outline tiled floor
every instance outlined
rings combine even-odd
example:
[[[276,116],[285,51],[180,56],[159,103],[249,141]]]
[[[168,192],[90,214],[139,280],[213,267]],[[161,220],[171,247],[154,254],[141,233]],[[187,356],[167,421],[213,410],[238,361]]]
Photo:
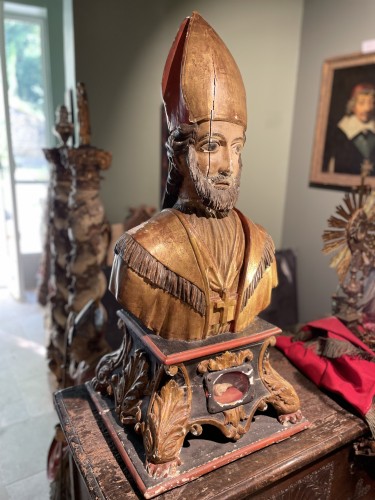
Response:
[[[43,310],[35,301],[34,294],[28,294],[27,302],[21,303],[14,301],[5,290],[0,288],[0,500],[43,500],[49,498],[49,485],[46,473],[46,465],[48,449],[54,434],[54,427],[58,420],[52,404],[52,391],[45,353],[45,335],[43,325]]]

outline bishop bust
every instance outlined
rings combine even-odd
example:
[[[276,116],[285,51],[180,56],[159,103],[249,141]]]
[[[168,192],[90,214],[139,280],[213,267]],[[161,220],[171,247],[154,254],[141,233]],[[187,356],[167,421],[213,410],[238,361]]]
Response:
[[[238,457],[239,450],[246,454],[274,442],[300,431],[308,424],[302,420],[299,400],[294,388],[271,367],[268,347],[274,344],[278,328],[254,318],[269,304],[272,289],[277,283],[276,264],[272,239],[262,227],[252,222],[235,208],[240,185],[241,159],[247,121],[245,91],[239,70],[227,48],[215,32],[196,12],[182,24],[170,51],[163,74],[162,90],[170,134],[166,145],[170,165],[162,211],[144,223],[125,233],[116,244],[110,288],[124,309],[119,314],[125,337],[119,350],[104,357],[97,366],[92,395],[97,408],[106,409],[105,426],[122,441],[119,450],[137,481],[141,481],[149,496],[192,479],[212,468]],[[142,436],[145,462],[128,437],[132,431],[118,432],[118,420],[125,426],[134,426],[134,431]],[[184,439],[190,433],[197,437],[204,433],[199,461],[190,442],[185,454]],[[218,441],[209,454],[205,453],[205,439],[216,441],[212,428],[218,429],[229,441],[223,449]],[[269,415],[262,415],[270,403],[279,420],[271,425]],[[281,423],[296,423],[292,431],[287,425],[284,433]],[[242,445],[233,444],[244,436]],[[144,468],[152,480],[145,479]]]
[[[196,12],[182,24],[170,51],[164,70],[162,88],[163,96],[170,134],[167,145],[170,167],[162,211],[143,224],[125,233],[117,242],[110,286],[119,303],[156,334],[168,339],[199,340],[225,332],[239,332],[245,329],[269,303],[272,289],[277,283],[276,266],[272,239],[262,227],[252,222],[234,207],[238,196],[241,171],[241,152],[244,146],[247,120],[245,91],[240,73],[232,56],[218,35]]]

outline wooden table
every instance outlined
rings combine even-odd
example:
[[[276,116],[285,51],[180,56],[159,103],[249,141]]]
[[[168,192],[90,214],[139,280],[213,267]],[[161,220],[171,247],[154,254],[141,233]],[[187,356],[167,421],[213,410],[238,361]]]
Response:
[[[375,460],[371,458],[354,455],[352,443],[367,433],[367,427],[362,419],[352,414],[349,409],[319,390],[296,369],[287,360],[281,353],[274,349],[271,356],[273,366],[281,375],[292,383],[300,397],[303,414],[312,423],[309,428],[282,442],[272,445],[211,472],[189,483],[165,493],[156,498],[178,500],[209,499],[222,500],[246,498],[264,499],[317,499],[324,500],[375,499]],[[55,396],[55,404],[70,450],[74,481],[75,498],[80,500],[92,498],[115,500],[128,500],[142,498],[102,423],[84,385],[59,391]]]

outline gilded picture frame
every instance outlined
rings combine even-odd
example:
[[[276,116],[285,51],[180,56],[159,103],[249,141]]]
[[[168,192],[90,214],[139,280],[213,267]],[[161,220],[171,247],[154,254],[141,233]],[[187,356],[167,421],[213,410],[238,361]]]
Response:
[[[357,53],[349,55],[325,60],[323,64],[321,81],[320,96],[317,116],[310,174],[310,185],[333,187],[345,189],[359,184],[361,180],[361,174],[366,168],[368,172],[367,183],[375,188],[375,53],[365,54]]]

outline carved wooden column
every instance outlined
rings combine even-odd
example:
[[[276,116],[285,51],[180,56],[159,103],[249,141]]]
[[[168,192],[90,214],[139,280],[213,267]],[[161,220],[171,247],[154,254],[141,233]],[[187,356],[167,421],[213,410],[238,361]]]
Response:
[[[66,271],[71,245],[68,233],[69,220],[68,213],[68,201],[71,188],[71,173],[66,163],[68,148],[67,143],[73,131],[73,126],[68,119],[68,112],[66,106],[61,106],[57,112],[57,122],[55,126],[55,134],[60,140],[60,146],[49,149],[44,149],[44,153],[51,166],[51,173],[47,214],[47,228],[42,284],[44,291],[40,290],[47,302],[46,327],[50,334],[50,339],[47,352],[50,368],[60,384],[62,377],[62,366],[64,362],[64,343],[66,326],[68,314],[66,307],[69,293],[68,289],[69,283]]]
[[[51,166],[50,192],[47,221],[48,229],[43,267],[42,282],[39,289],[40,303],[47,302],[46,328],[50,333],[48,352],[49,365],[56,377],[58,384],[63,387],[78,383],[92,376],[97,362],[110,349],[104,338],[106,323],[106,312],[101,300],[107,288],[107,281],[103,271],[110,239],[110,228],[99,193],[101,176],[101,171],[109,168],[111,161],[111,154],[90,145],[90,127],[87,97],[84,84],[77,84],[78,103],[79,147],[69,147],[67,143],[74,130],[73,124],[69,122],[67,109],[64,105],[59,108],[55,132],[61,143],[59,147],[43,150]],[[50,292],[43,298],[47,288]]]
[[[100,357],[111,349],[104,339],[104,334],[106,323],[106,310],[100,302],[107,288],[107,281],[103,271],[110,239],[110,228],[99,193],[101,176],[101,171],[109,168],[111,161],[111,153],[90,146],[90,127],[87,97],[84,85],[80,83],[77,86],[77,95],[79,130],[79,146],[68,150],[67,160],[72,178],[72,184],[69,199],[69,236],[71,248],[67,270],[69,289],[67,308],[70,314],[70,320],[75,323],[74,334],[70,341],[70,363],[69,374],[77,383],[91,376]]]

